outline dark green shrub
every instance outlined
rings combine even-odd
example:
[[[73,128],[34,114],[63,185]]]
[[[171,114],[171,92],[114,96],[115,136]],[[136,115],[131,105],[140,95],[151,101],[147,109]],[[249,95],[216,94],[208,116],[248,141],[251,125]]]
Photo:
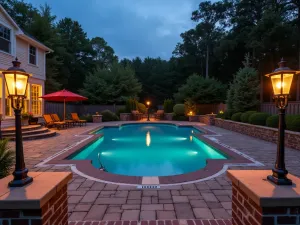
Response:
[[[4,140],[0,140],[0,179],[1,179],[9,175],[10,172],[12,167],[14,164],[14,151],[11,151],[8,145],[8,139],[2,139]]]
[[[273,115],[269,117],[268,117],[266,121],[266,126],[274,128],[278,128],[279,120],[279,116],[277,115]]]
[[[131,113],[131,111],[136,110],[137,110],[137,107],[138,103],[136,99],[132,98],[128,98],[126,102],[126,107],[125,105],[126,111],[127,113]]]
[[[174,114],[172,118],[172,120],[177,121],[188,121],[189,119],[187,116],[183,115],[178,115]]]
[[[249,111],[242,113],[241,118],[241,122],[245,123],[249,123],[249,119],[252,114],[256,113],[256,111]]]
[[[234,113],[231,118],[231,120],[238,122],[242,121],[241,120],[241,117],[242,113],[240,112],[236,113]]]
[[[216,118],[219,118],[224,119],[224,113],[218,113],[216,116]]]
[[[267,119],[270,115],[266,113],[255,113],[251,115],[249,119],[249,123],[255,125],[259,125],[264,126],[266,125],[266,121]]]
[[[230,119],[231,119],[232,113],[229,111],[225,111],[223,114],[223,119],[227,119],[225,120]]]
[[[173,111],[174,104],[172,99],[167,99],[165,100],[164,101],[164,113],[172,113]]]
[[[124,107],[119,109],[118,109],[116,114],[119,118],[120,116],[120,114],[123,113],[127,113],[126,107]]]
[[[293,131],[300,132],[300,115],[289,115],[287,116],[286,117],[286,129],[289,130]]]
[[[141,113],[146,113],[147,111],[147,110],[146,106],[142,103],[138,103],[137,106],[137,110]]]
[[[176,115],[180,116],[185,115],[185,108],[184,104],[177,104],[173,107],[173,111]]]
[[[101,112],[102,117],[102,121],[104,122],[115,121],[119,120],[118,116],[114,113],[109,110],[105,110]]]
[[[91,114],[86,114],[80,117],[82,120],[86,120],[88,122],[93,122],[93,119]]]

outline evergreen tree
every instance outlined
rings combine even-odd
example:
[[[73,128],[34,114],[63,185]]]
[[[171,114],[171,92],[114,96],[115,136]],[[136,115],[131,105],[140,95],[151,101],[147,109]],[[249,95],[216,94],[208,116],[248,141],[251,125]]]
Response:
[[[83,85],[85,87],[79,92],[83,95],[89,98],[89,102],[93,104],[102,104],[123,103],[127,98],[132,97],[136,97],[141,91],[142,87],[135,76],[134,70],[128,66],[124,67],[117,63],[113,63],[110,69],[100,69],[97,71],[88,75]]]
[[[175,99],[177,103],[182,103],[187,100],[194,102],[198,104],[217,103],[223,102],[225,99],[225,87],[222,83],[217,80],[213,78],[208,78],[206,79],[202,76],[196,75],[198,74],[193,74],[187,79],[186,83],[179,88],[177,93],[174,96]]]
[[[227,93],[227,108],[230,113],[241,112],[252,110],[256,110],[259,103],[258,97],[260,85],[257,72],[254,68],[250,67],[250,56],[249,54],[245,56],[246,61],[244,63],[244,68],[242,68],[235,74],[233,82],[230,87]]]

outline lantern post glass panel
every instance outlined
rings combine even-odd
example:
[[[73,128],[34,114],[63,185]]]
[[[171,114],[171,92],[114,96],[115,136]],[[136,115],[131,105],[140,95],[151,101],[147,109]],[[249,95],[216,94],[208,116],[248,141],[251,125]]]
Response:
[[[290,92],[290,90],[293,78],[293,74],[292,73],[288,74],[289,73],[283,73],[285,74],[280,74],[271,76],[272,85],[273,87],[274,95],[288,95]]]

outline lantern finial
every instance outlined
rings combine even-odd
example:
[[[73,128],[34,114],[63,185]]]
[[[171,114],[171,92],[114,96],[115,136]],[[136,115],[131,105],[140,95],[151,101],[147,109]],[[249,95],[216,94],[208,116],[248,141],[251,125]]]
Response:
[[[17,56],[14,61],[12,61],[13,66],[7,69],[7,71],[17,71],[26,72],[25,70],[20,67],[21,63],[20,60],[19,62]]]
[[[280,68],[285,68],[286,67],[286,63],[287,63],[284,59],[283,57],[282,57],[280,62],[278,64]]]

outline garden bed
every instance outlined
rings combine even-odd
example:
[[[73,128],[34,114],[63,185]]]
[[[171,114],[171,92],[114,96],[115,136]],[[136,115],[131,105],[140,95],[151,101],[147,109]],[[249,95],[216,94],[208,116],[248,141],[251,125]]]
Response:
[[[215,118],[215,120],[214,125],[222,128],[251,136],[256,138],[275,143],[277,143],[278,133],[278,129],[255,125],[227,120],[222,119],[218,118]],[[285,146],[299,150],[300,150],[300,132],[286,131],[285,132]]]

